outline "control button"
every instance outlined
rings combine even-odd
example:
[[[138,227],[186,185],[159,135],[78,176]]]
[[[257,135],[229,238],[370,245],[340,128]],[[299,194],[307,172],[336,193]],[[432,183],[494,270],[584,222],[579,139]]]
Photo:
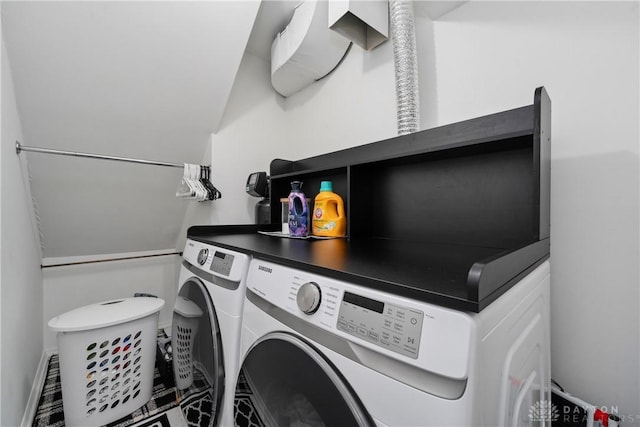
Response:
[[[347,326],[348,330],[352,333],[356,332],[356,328],[354,324],[350,323],[348,323]]]
[[[378,341],[379,340],[379,336],[378,333],[372,331],[368,331],[368,338],[369,338],[374,341]]]
[[[416,325],[417,323],[417,319],[414,317],[413,316],[410,320],[410,322],[412,325]]]
[[[321,299],[321,292],[320,288],[318,284],[314,282],[307,282],[300,286],[297,292],[297,304],[301,311],[306,314],[311,314],[315,313],[318,309],[320,305]]]
[[[204,248],[200,250],[197,257],[197,261],[200,265],[204,265],[206,263],[208,256],[209,251],[205,248]]]
[[[366,336],[366,330],[364,328],[360,327],[357,328],[357,333],[363,336]]]

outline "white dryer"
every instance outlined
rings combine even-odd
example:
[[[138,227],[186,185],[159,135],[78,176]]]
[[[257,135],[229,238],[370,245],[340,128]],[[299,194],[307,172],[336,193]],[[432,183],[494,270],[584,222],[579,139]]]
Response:
[[[403,427],[456,426],[528,426],[549,424],[545,411],[550,401],[549,305],[550,264],[546,261],[479,313],[468,313],[414,300],[253,258],[250,265],[243,319],[241,373],[236,387],[235,420],[237,426],[384,426]]]
[[[173,352],[173,364],[176,387],[182,410],[188,425],[201,427],[212,426],[232,426],[234,392],[239,366],[241,325],[247,274],[250,259],[248,255],[187,239],[179,279],[179,288],[173,315],[171,340]]]

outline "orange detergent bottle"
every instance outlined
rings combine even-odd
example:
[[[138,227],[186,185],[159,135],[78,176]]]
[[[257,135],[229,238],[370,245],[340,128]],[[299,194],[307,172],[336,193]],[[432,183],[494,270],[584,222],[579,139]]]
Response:
[[[315,198],[312,222],[312,234],[316,236],[329,237],[341,237],[346,235],[346,219],[343,200],[339,195],[333,192],[332,181],[322,181],[319,194]]]

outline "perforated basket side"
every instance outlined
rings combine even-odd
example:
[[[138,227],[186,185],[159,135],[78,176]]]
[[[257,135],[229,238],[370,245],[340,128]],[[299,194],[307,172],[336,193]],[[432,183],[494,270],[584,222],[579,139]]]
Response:
[[[132,321],[97,329],[72,332],[59,332],[58,337],[61,382],[66,426],[99,426],[116,420],[132,412],[150,400],[152,394],[157,334],[158,312],[148,316]]]
[[[188,318],[174,312],[172,327],[172,333],[173,365],[176,387],[181,390],[189,387],[193,382],[193,347],[198,328],[199,322],[199,318]]]

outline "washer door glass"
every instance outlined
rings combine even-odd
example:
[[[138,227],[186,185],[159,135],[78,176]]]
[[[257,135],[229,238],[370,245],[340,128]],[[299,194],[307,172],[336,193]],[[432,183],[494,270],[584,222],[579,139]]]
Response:
[[[186,281],[180,289],[174,308],[172,327],[172,349],[174,377],[181,409],[189,425],[214,426],[219,415],[224,388],[224,369],[221,336],[216,313],[209,294],[202,281],[194,277]]]
[[[235,423],[237,427],[282,426],[328,427],[371,426],[375,425],[358,398],[333,365],[308,343],[290,334],[277,332],[267,335],[253,345],[243,363],[236,388],[235,405]]]

